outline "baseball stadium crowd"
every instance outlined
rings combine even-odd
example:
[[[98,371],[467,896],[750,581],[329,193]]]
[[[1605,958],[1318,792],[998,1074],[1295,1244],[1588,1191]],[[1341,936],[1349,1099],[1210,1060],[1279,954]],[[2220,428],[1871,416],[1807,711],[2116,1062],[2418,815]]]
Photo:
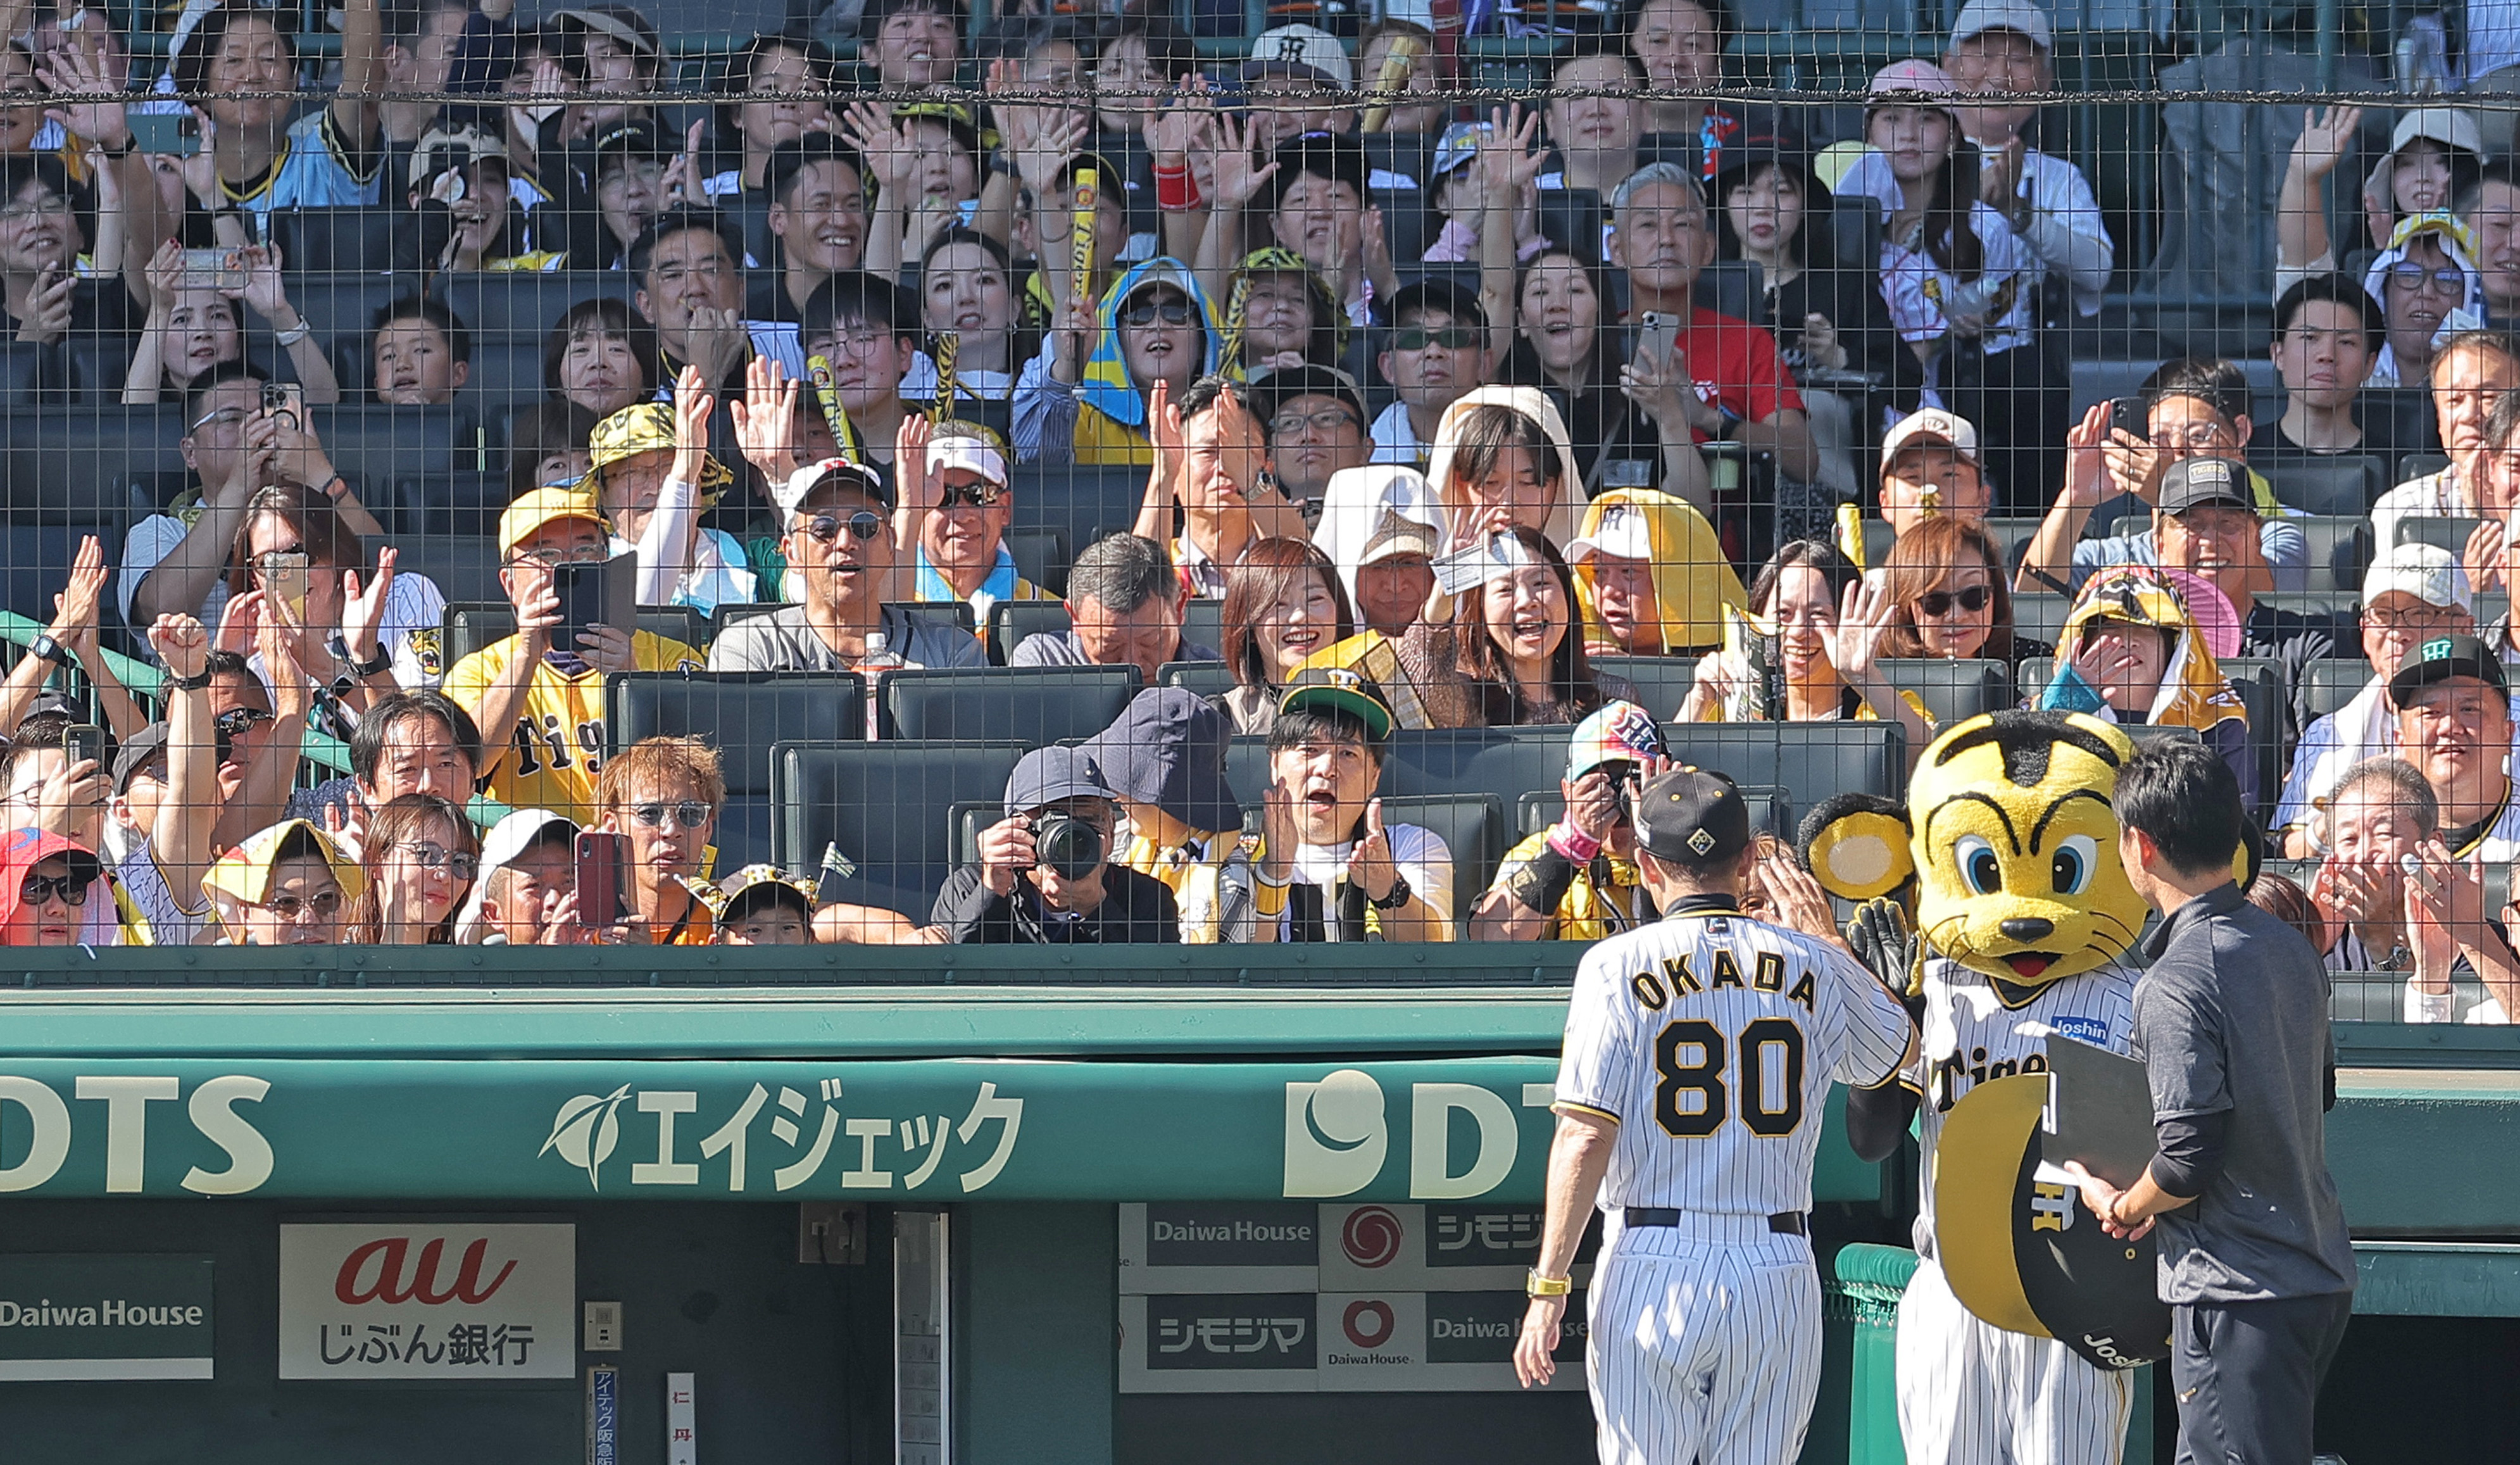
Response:
[[[1236,41],[1242,12],[967,15],[961,0],[864,0],[702,54],[628,4],[516,15],[512,0],[346,0],[332,35],[241,0],[148,13],[0,0],[0,363],[10,606],[26,623],[5,687],[0,928],[9,943],[1504,940],[1595,938],[1649,918],[1625,807],[1636,775],[1667,758],[1724,768],[1764,800],[1774,827],[1844,788],[1894,794],[1938,727],[2002,706],[2068,710],[2199,739],[2228,760],[2268,834],[2262,884],[2342,970],[2405,972],[2410,1019],[2504,1021],[2520,967],[2499,932],[2520,827],[2508,767],[2520,532],[2520,177],[2490,111],[2318,109],[2302,118],[2274,206],[2271,328],[2242,359],[2175,351],[2095,396],[2073,359],[2129,271],[2082,166],[2036,144],[2059,36],[2037,0],[1968,0],[1924,59],[1880,68],[1857,107],[1713,102],[1737,26],[1719,0],[1472,12],[1529,47],[1527,106],[1448,101],[1470,71],[1420,4],[1323,13]],[[1762,893],[1805,915],[1818,888],[1779,858]],[[2454,872],[2438,906],[2400,874],[2408,854]]]

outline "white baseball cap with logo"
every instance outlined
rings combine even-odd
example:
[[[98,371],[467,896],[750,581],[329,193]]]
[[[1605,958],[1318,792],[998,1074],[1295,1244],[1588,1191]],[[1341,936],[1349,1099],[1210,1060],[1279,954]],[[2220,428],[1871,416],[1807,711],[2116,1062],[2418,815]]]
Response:
[[[1649,562],[1653,556],[1648,525],[1644,511],[1624,503],[1614,503],[1603,510],[1592,534],[1571,540],[1565,550],[1569,563],[1582,563],[1596,556]]]
[[[1892,427],[1884,436],[1879,449],[1880,461],[1886,466],[1903,450],[1911,446],[1942,446],[1950,448],[1971,463],[1978,462],[1979,440],[1977,431],[1968,420],[1945,409],[1926,408],[1911,414]]]
[[[2371,566],[2362,584],[2362,603],[2367,609],[2383,594],[2395,591],[2410,595],[2430,606],[2474,611],[2474,599],[2469,577],[2455,557],[2448,550],[2432,544],[2410,542],[2398,544]]]
[[[2053,46],[2052,28],[2047,12],[2033,0],[1969,0],[1955,18],[1950,34],[1950,43],[1955,46],[1977,35],[1993,30],[2007,29],[2021,33],[2043,51],[2051,51]]]
[[[958,469],[969,472],[1002,488],[1010,484],[1009,471],[1003,452],[994,444],[977,436],[951,434],[930,438],[927,450],[928,472],[932,475]]]
[[[1353,65],[1339,41],[1324,29],[1305,24],[1289,24],[1266,30],[1255,39],[1248,59],[1241,68],[1241,77],[1246,82],[1265,75],[1306,75],[1315,77],[1341,91],[1354,88]]]

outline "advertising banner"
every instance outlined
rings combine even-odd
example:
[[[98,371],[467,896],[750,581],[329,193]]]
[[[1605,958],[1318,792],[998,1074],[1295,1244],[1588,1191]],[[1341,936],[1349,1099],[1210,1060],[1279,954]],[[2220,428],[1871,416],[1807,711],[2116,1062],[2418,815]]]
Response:
[[[0,1381],[212,1379],[212,1260],[209,1257],[184,1255],[0,1255]]]
[[[576,1377],[575,1226],[565,1223],[491,1223],[366,1219],[353,1223],[285,1223],[279,1228],[279,1378],[292,1379],[569,1380]]]

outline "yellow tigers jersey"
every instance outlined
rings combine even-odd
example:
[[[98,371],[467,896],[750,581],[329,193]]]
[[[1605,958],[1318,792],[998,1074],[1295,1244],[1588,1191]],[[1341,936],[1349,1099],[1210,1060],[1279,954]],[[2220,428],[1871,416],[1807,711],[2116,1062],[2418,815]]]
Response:
[[[1074,462],[1088,466],[1150,466],[1154,459],[1151,445],[1144,431],[1124,426],[1088,403],[1079,402],[1074,433]]]
[[[1554,911],[1549,913],[1542,939],[1594,941],[1646,923],[1652,918],[1644,902],[1639,872],[1634,861],[1604,858],[1594,863],[1605,865],[1609,876],[1607,892],[1595,883],[1593,864],[1579,869]],[[1522,840],[1506,854],[1491,890],[1522,866],[1537,861],[1547,847],[1549,832],[1545,830]]]
[[[535,666],[517,724],[507,732],[507,746],[499,749],[500,729],[482,728],[484,742],[494,750],[488,771],[490,797],[517,808],[547,808],[583,823],[591,818],[594,786],[607,746],[604,676],[599,670],[567,677],[546,661]],[[503,674],[520,643],[512,636],[466,657],[449,671],[442,688],[447,696],[477,717],[489,688]],[[642,631],[633,637],[635,665],[642,671],[701,670],[706,663],[701,653],[684,644]]]

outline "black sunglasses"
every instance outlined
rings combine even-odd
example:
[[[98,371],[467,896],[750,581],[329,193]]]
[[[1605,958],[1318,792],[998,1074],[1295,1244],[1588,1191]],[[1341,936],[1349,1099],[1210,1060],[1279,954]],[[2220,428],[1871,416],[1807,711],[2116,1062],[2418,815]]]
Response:
[[[946,487],[942,490],[941,509],[948,510],[963,506],[985,509],[994,507],[1005,498],[1007,490],[994,484],[979,483]]]
[[[75,908],[83,907],[88,900],[90,882],[72,876],[45,877],[29,874],[22,882],[22,899],[24,904],[34,906],[56,899],[68,906]]]
[[[1971,585],[1958,592],[1941,590],[1927,592],[1917,596],[1915,604],[1918,612],[1928,618],[1938,618],[1949,614],[1956,604],[1963,613],[1974,614],[1985,610],[1993,600],[1993,590],[1989,585]]]
[[[859,510],[844,520],[830,514],[816,515],[803,526],[805,532],[816,541],[828,546],[835,543],[844,526],[860,542],[872,541],[880,535],[885,524],[880,516],[870,510]]]
[[[1159,318],[1163,324],[1177,326],[1190,324],[1193,316],[1189,302],[1178,299],[1135,303],[1119,315],[1119,322],[1123,327],[1140,328],[1154,324]]]
[[[234,740],[248,732],[257,723],[276,720],[273,712],[251,707],[237,707],[218,714],[213,720],[217,760],[224,763],[232,758]]]
[[[1449,349],[1467,349],[1479,344],[1483,333],[1476,328],[1465,326],[1450,326],[1441,328],[1406,327],[1395,330],[1390,337],[1393,349],[1401,351],[1418,351],[1434,345]]]

